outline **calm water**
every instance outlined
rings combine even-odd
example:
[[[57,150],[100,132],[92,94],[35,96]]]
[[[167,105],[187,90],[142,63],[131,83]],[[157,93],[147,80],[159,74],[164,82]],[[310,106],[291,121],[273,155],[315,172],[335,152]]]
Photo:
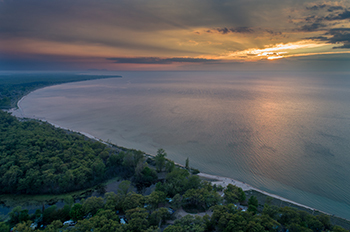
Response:
[[[28,95],[21,103],[24,114],[41,118],[61,126],[88,133],[121,146],[139,149],[154,154],[158,148],[165,148],[169,158],[179,163],[185,163],[186,157],[190,158],[190,165],[204,172],[234,178],[248,183],[261,189],[350,220],[350,74],[292,74],[196,72],[131,72],[122,74],[123,78],[98,80],[67,84],[40,89]]]

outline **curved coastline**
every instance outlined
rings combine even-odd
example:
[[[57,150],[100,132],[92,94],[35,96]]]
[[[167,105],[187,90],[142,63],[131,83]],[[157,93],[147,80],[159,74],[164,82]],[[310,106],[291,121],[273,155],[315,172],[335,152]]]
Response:
[[[239,181],[228,177],[218,176],[200,172],[197,175],[202,178],[209,179],[212,184],[220,185],[223,187],[227,187],[228,184],[231,184],[241,188],[245,191],[255,191],[265,195],[291,204],[297,206],[304,208],[308,210],[315,211],[331,216],[332,214],[310,207],[288,199],[282,197],[274,194],[272,194],[254,187],[244,182]],[[57,128],[63,129],[81,134],[91,139],[101,142],[105,144],[110,144],[115,145],[115,144],[105,141],[90,134],[85,132],[75,130],[58,125],[50,122],[43,118],[36,117],[35,115],[30,116],[26,115],[21,107],[21,103],[32,91],[26,95],[21,98],[17,103],[17,108],[13,108],[7,111],[17,118],[28,118],[42,121],[50,124]],[[145,153],[146,156],[156,156],[152,154]],[[175,162],[176,165],[183,166],[183,165]],[[348,219],[342,218],[346,220]]]

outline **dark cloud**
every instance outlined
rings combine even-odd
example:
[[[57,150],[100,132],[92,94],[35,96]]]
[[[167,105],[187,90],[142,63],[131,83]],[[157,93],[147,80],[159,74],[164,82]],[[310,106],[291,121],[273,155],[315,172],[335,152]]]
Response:
[[[298,30],[300,31],[309,32],[313,31],[317,31],[321,28],[323,28],[327,26],[328,25],[326,25],[322,23],[311,23],[313,24],[308,24],[303,26]]]
[[[278,31],[277,32],[272,30],[266,29],[265,32],[269,33],[267,34],[276,35],[282,35],[282,32]]]
[[[311,15],[313,16],[309,16],[305,18],[305,21],[309,21],[307,22],[312,21],[316,21],[317,20],[316,15]]]
[[[297,27],[296,31],[311,32],[328,30],[335,25],[339,25],[342,24],[342,20],[350,19],[350,12],[343,6],[336,6],[324,4],[320,4],[311,6],[305,8],[311,11],[311,16],[310,14],[304,18],[304,22],[297,21],[295,24]]]
[[[230,30],[225,27],[226,28],[220,28],[216,29],[217,31],[223,34],[226,34],[230,32]]]
[[[235,29],[231,28],[230,30],[233,32],[240,33],[253,33],[254,31],[253,29],[246,27],[236,27]]]
[[[317,10],[325,8],[327,5],[325,4],[320,4],[318,5],[314,5],[310,7],[306,7],[307,10]]]
[[[339,20],[350,19],[350,11],[346,10],[345,11],[336,15],[330,15],[326,17],[325,16],[325,20]]]
[[[324,4],[317,4],[319,5],[315,5],[308,7],[306,7],[307,10],[311,10],[314,11],[318,10],[325,9],[329,12],[332,12],[337,10],[341,10],[345,9],[341,6],[335,6]]]
[[[161,64],[182,63],[211,63],[221,61],[219,60],[210,59],[198,58],[180,58],[182,57],[176,58],[178,57],[170,58],[149,57],[138,57],[134,58],[118,57],[114,57],[112,58],[107,58],[107,60],[111,60],[115,63],[123,63],[144,64]]]
[[[327,33],[323,34],[328,36],[329,37],[324,36],[312,37],[306,38],[309,39],[317,40],[322,41],[326,41],[327,43],[336,44],[344,44],[341,46],[333,47],[334,49],[345,48],[350,48],[350,28],[333,28],[335,29],[330,29]]]
[[[342,46],[334,47],[333,47],[334,49],[341,48],[350,48],[350,28],[340,28],[338,29],[331,29],[328,34],[332,35],[332,37],[327,40],[331,43],[336,44],[342,43],[343,44]]]
[[[330,6],[327,10],[328,12],[332,12],[337,10],[341,10],[345,9],[341,6]]]
[[[316,37],[308,37],[304,39],[316,40],[323,41],[328,41],[328,38],[323,36],[318,36]]]
[[[220,28],[214,29],[217,31],[223,34],[234,33],[253,33],[254,31],[254,30],[248,27],[243,27],[229,28],[223,27],[225,28]]]

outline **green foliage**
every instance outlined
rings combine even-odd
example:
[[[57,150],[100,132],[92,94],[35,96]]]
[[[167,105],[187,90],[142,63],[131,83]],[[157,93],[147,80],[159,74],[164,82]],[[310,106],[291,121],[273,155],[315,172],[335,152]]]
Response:
[[[174,170],[166,175],[166,180],[164,184],[158,183],[157,182],[156,189],[157,190],[162,191],[166,193],[167,195],[171,197],[177,194],[177,193],[182,194],[188,190],[193,188],[194,189],[200,188],[201,186],[201,182],[198,176],[190,176],[189,172],[185,169],[179,168],[175,168]]]
[[[30,218],[29,214],[27,209],[22,209],[21,206],[16,206],[9,214],[10,218],[9,220],[10,224],[14,225],[18,223],[28,221]]]
[[[127,194],[129,189],[131,185],[131,182],[127,180],[125,180],[121,182],[118,187],[119,189],[118,188],[118,193],[123,194],[121,195],[125,195]]]
[[[227,232],[232,231],[279,231],[280,224],[276,221],[271,218],[267,215],[261,215],[263,216],[255,215],[253,216],[252,214],[245,212],[238,211],[236,207],[232,203],[227,205],[220,205],[213,207],[213,214],[208,224],[207,228],[212,228],[212,230],[216,229],[219,231],[223,231]]]
[[[190,168],[190,170],[191,174],[195,175],[199,173],[201,172],[199,170],[194,168]]]
[[[255,196],[251,196],[248,201],[248,211],[254,213],[252,214],[256,214],[257,213],[258,201],[256,197]]]
[[[0,231],[5,232],[11,231],[10,230],[10,226],[4,222],[0,222]]]
[[[199,210],[204,211],[211,207],[212,206],[216,205],[221,202],[221,198],[219,194],[217,192],[213,191],[207,191],[209,190],[205,188],[201,188],[199,189],[191,189],[187,190],[185,194],[183,196],[183,206],[186,208],[190,208]]]
[[[122,175],[126,173],[133,174],[134,170],[129,170],[120,163],[121,155],[117,153],[117,150],[112,150],[104,144],[90,140],[83,136],[76,133],[68,133],[61,129],[55,128],[47,123],[37,122],[32,120],[28,121],[19,121],[14,117],[0,110],[0,140],[1,144],[0,155],[0,194],[13,193],[31,194],[60,193],[78,190],[90,187],[106,179],[112,177],[118,173]],[[111,155],[107,160],[105,156],[107,153]],[[101,153],[104,154],[102,160]]]
[[[138,173],[135,173],[133,181],[135,184],[138,190],[141,190],[145,188],[150,186],[155,183],[158,178],[157,175],[156,171],[152,169],[147,166],[146,166],[144,167],[143,167],[142,171]]]
[[[280,216],[278,220],[278,222],[285,226],[285,227],[291,231],[327,231],[332,230],[332,225],[330,224],[330,220],[329,216],[325,215],[314,216],[304,211],[297,210],[293,208],[288,207],[284,207],[279,209]]]
[[[189,158],[187,158],[185,163],[185,167],[188,171],[190,169],[189,164]]]
[[[211,208],[213,212],[210,222],[212,228],[213,226],[213,228],[217,226],[220,220],[222,221],[224,219],[220,219],[224,216],[225,218],[227,217],[226,214],[233,214],[237,213],[237,209],[233,204],[230,204],[226,205],[218,205],[214,206]],[[222,225],[222,222],[221,223]]]
[[[286,225],[294,223],[299,224],[301,223],[301,219],[299,215],[299,212],[295,209],[288,207],[283,207],[285,208],[281,208],[279,211],[282,215],[278,221],[282,224]]]
[[[162,171],[165,165],[166,159],[165,157],[167,156],[166,151],[165,153],[164,149],[158,149],[157,154],[155,157],[155,160],[157,171],[160,172]]]
[[[168,173],[173,171],[175,169],[175,165],[174,161],[168,160],[166,163],[165,169],[167,173],[168,171]]]
[[[123,210],[125,211],[136,208],[137,207],[143,207],[145,202],[145,197],[140,194],[132,193],[128,193],[124,200],[122,206],[123,204]]]
[[[267,204],[265,204],[262,213],[269,216],[270,217],[276,220],[278,217],[279,211],[279,207],[275,206],[271,206]]]
[[[167,208],[158,206],[163,206],[164,202],[165,193],[155,191],[145,198],[142,195],[134,193],[128,193],[125,199],[121,194],[107,193],[104,200],[106,204],[101,203],[102,198],[92,197],[84,200],[82,204],[74,204],[70,210],[70,205],[65,205],[62,209],[52,206],[44,210],[44,223],[48,227],[39,231],[48,232],[68,231],[66,227],[62,226],[62,222],[66,220],[67,209],[73,217],[73,211],[77,212],[82,210],[83,206],[90,205],[97,212],[93,215],[93,211],[85,211],[90,214],[92,218],[79,220],[75,226],[69,228],[69,231],[76,232],[81,231],[107,232],[111,231],[124,232],[138,231],[143,232],[160,231],[160,226],[165,226],[164,232],[181,231],[216,231],[220,232],[243,231],[295,231],[315,232],[322,231],[331,231],[342,232],[347,231],[340,227],[331,225],[329,215],[323,215],[314,216],[306,212],[287,207],[281,208],[265,205],[262,215],[239,211],[237,207],[231,203],[224,205],[219,205],[218,202],[210,208],[213,212],[211,216],[207,215],[203,217],[188,215],[174,221],[174,225],[166,226],[166,221],[170,219],[170,214]],[[195,204],[204,204],[207,200],[209,194],[213,193],[217,194],[214,188],[210,188],[208,184],[203,184],[200,188],[187,190],[182,199],[198,201]],[[19,208],[15,208],[12,213],[13,217],[17,217],[16,231],[33,231],[30,227],[32,221],[28,220],[20,222],[19,217],[20,213],[26,211]],[[125,210],[125,218],[128,224],[120,225],[119,218],[115,211],[117,205],[129,206]],[[9,227],[6,223],[0,223],[0,231],[8,231]],[[256,206],[257,202],[253,197],[249,201],[251,206]],[[30,217],[36,219],[40,217],[40,210]],[[143,207],[145,202],[152,206],[152,211]],[[181,195],[177,194],[173,201],[177,198],[181,199]],[[269,216],[273,215],[277,220]]]
[[[105,204],[104,208],[107,209],[109,209],[113,211],[117,210],[121,210],[122,209],[122,205],[124,198],[125,197],[121,194],[116,194],[112,192],[110,192],[105,194]]]
[[[103,208],[104,204],[104,199],[101,197],[97,197],[93,196],[88,198],[83,202],[82,207],[82,209],[84,213],[84,215],[91,214],[91,215],[95,215],[100,208]]]
[[[75,221],[81,220],[83,218],[84,214],[82,205],[79,203],[75,203],[77,204],[74,204],[69,213],[69,216]]]
[[[57,212],[57,207],[58,206],[54,205],[52,206],[51,206],[47,208],[43,211],[43,223],[48,224],[55,220],[59,219]]]
[[[220,185],[216,187],[216,191],[219,191],[220,192],[224,190],[224,187]]]
[[[258,201],[256,197],[255,196],[251,196],[248,201],[248,205],[252,205],[256,207],[258,207]]]
[[[248,205],[248,209],[246,210],[249,212],[253,212],[251,213],[256,214],[258,210],[256,206],[254,205]]]
[[[184,230],[181,225],[170,225],[164,229],[164,232],[184,232]]]
[[[161,207],[152,212],[149,218],[150,224],[156,226],[160,227],[167,219],[170,219],[170,214],[167,208],[163,207]]]
[[[13,231],[20,232],[30,232],[34,231],[30,228],[30,226],[32,222],[30,221],[25,221],[27,222],[22,222],[17,224],[13,229]]]
[[[337,225],[335,226],[334,226],[332,231],[335,232],[347,232],[349,231]]]
[[[146,196],[146,203],[148,206],[148,208],[153,210],[157,208],[158,208],[159,204],[164,203],[166,199],[166,194],[164,192],[160,191],[153,191],[150,195]]]
[[[228,203],[236,203],[245,201],[246,197],[246,196],[242,188],[240,188],[231,184],[230,183],[224,191],[224,198],[227,204]]]
[[[175,220],[174,226],[170,226],[165,229],[164,232],[180,231],[203,232],[204,232],[206,227],[205,225],[205,221],[201,217],[197,216],[187,215],[179,219]]]
[[[49,225],[47,227],[45,230],[45,231],[50,232],[55,232],[60,231],[59,228],[60,228],[64,225],[63,224],[60,220],[56,220],[54,221]]]
[[[330,217],[331,216],[327,215],[321,214],[322,215],[317,215],[316,217],[323,225],[325,230],[330,230],[332,226],[331,224]]]
[[[176,194],[172,199],[171,205],[175,210],[179,209],[182,205],[182,198],[180,194]]]
[[[113,211],[109,210],[101,210],[103,211],[99,211],[93,218],[78,221],[78,223],[69,231],[76,232],[86,231],[103,232],[123,232],[122,226],[121,226],[119,222],[119,218]]]
[[[143,208],[136,208],[126,211],[126,218],[128,219],[128,223],[126,226],[127,231],[131,231],[140,232],[146,230],[149,226],[149,221],[147,220],[148,214],[148,212]]]

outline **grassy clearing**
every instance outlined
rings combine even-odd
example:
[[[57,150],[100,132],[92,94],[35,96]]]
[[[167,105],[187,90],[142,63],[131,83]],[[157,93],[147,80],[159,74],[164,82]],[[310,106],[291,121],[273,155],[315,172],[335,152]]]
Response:
[[[39,206],[43,204],[53,204],[60,201],[73,197],[73,199],[76,199],[86,197],[90,195],[95,190],[92,188],[88,189],[64,194],[52,195],[48,194],[42,195],[18,195],[8,194],[0,195],[1,202],[0,203],[6,206],[6,207],[25,206],[31,206],[35,205]]]

